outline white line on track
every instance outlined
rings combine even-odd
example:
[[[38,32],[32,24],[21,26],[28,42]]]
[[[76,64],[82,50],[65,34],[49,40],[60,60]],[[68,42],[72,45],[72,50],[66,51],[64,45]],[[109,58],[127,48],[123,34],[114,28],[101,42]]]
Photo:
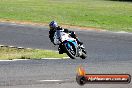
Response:
[[[64,80],[37,80],[40,82],[62,82]]]
[[[61,58],[40,58],[43,59],[63,59]]]
[[[14,59],[12,60],[0,60],[0,62],[9,61],[7,62],[12,61],[20,61],[31,60],[29,59]]]
[[[0,62],[11,61],[13,60],[0,60]]]
[[[12,60],[0,60],[0,62],[9,61],[7,62],[12,61],[21,61],[32,60],[30,59],[14,59]],[[39,60],[44,59],[68,59],[70,57],[65,57],[61,58],[42,58]]]

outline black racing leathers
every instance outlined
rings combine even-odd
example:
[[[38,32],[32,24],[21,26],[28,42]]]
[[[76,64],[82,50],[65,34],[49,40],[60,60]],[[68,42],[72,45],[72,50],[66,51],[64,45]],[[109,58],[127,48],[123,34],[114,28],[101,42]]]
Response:
[[[57,30],[63,30],[59,25],[56,29],[53,29],[49,31],[49,37],[52,43],[53,43],[54,39],[53,40],[54,34],[56,31]],[[64,29],[64,33],[65,32],[68,33],[72,33],[74,31],[69,31],[68,29]]]
[[[58,27],[49,31],[49,37],[52,43],[54,44],[54,39],[53,38],[56,31],[57,30],[63,30],[62,27],[58,26]],[[79,44],[83,44],[77,37],[74,31],[69,31],[68,29],[64,29],[65,34],[66,33],[69,33],[70,36],[76,39]]]

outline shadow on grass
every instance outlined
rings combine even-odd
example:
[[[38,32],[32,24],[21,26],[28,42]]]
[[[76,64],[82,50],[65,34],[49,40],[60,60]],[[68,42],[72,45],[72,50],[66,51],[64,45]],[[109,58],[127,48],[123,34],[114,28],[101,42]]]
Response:
[[[126,2],[132,2],[132,0],[106,0],[109,1],[115,1]]]

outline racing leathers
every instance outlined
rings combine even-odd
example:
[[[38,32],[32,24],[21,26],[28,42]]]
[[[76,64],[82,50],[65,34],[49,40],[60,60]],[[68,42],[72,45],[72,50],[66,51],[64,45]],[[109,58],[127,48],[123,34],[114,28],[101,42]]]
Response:
[[[76,39],[78,44],[82,45],[83,43],[79,40],[74,31],[71,31],[67,29],[63,29],[63,28],[59,26],[57,27],[56,28],[49,31],[49,37],[52,43],[55,45],[54,40],[54,38],[53,38],[56,31],[57,30],[63,30],[64,32],[69,34],[72,38]]]

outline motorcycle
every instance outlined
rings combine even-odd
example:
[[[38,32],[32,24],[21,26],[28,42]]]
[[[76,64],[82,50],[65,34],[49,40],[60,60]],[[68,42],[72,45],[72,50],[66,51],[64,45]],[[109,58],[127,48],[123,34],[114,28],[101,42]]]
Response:
[[[83,46],[78,44],[76,40],[77,39],[72,38],[68,33],[63,32],[63,30],[56,30],[55,34],[54,35],[54,43],[57,45],[59,45],[58,50],[59,48],[60,54],[66,53],[71,59],[77,59],[75,58],[79,57],[83,59],[85,59],[87,57],[87,53],[84,47]]]

